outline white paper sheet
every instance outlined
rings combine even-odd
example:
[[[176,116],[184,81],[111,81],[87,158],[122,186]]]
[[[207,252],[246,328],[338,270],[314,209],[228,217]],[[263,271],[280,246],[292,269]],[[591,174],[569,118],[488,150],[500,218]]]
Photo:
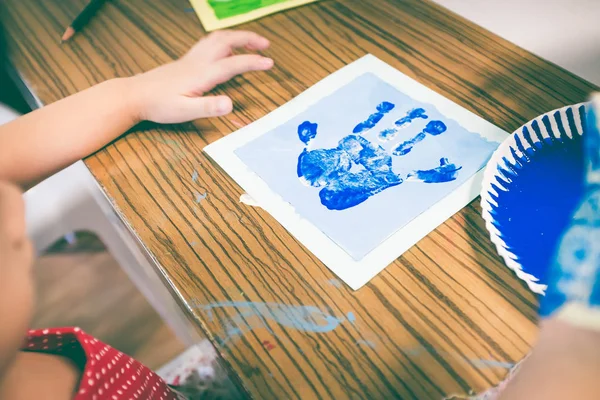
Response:
[[[265,210],[275,217],[281,224],[329,268],[354,290],[361,287],[417,242],[474,199],[480,191],[483,165],[497,145],[507,137],[507,133],[460,106],[413,80],[372,55],[367,55],[324,79],[295,98],[263,118],[206,147],[205,151]],[[415,120],[399,131],[393,141],[383,141],[380,135],[369,141],[374,146],[391,153],[396,145],[414,137],[434,118],[444,120],[448,133],[424,135],[408,155],[392,156],[394,172],[403,177],[401,184],[383,189],[357,204],[342,210],[330,210],[323,199],[319,204],[319,194],[323,187],[299,186],[298,177],[291,171],[299,162],[300,150],[335,149],[339,137],[370,137],[391,126],[413,106],[423,103],[430,117]],[[458,178],[451,182],[434,183],[414,182],[415,176],[422,176],[406,170],[405,165],[422,167],[422,172],[439,165],[439,152],[452,147],[452,134],[465,140],[451,155],[457,166],[479,163],[472,173],[466,168],[457,172]],[[377,125],[363,133],[354,134],[345,130],[369,116],[367,110],[375,111],[375,104],[395,97],[394,109],[382,117]],[[305,117],[319,119],[319,130],[315,138],[307,144],[299,142],[294,127]],[[360,84],[373,86],[372,91],[362,90],[348,97],[348,89]],[[415,211],[421,202],[426,204],[429,198],[439,198],[425,210]],[[335,104],[339,97],[339,110],[322,110],[321,105]],[[478,146],[479,140],[467,141],[465,131],[478,137],[485,146]],[[258,154],[254,161],[249,157],[255,149],[264,148],[265,154]],[[344,112],[354,108],[366,111],[357,115],[353,112]],[[266,169],[281,172],[281,176],[266,173]],[[400,207],[392,213],[390,207],[397,201]],[[383,83],[373,84],[372,74]],[[413,192],[425,198],[412,197]],[[399,93],[390,95],[390,88]],[[350,233],[346,225],[356,230]],[[438,188],[452,188],[447,192]]]

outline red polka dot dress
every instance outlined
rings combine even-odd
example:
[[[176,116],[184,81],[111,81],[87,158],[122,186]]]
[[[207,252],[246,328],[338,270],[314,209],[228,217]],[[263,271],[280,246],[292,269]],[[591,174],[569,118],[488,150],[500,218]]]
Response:
[[[134,359],[101,342],[77,328],[55,328],[57,329],[34,330],[29,331],[23,350],[27,351],[52,353],[66,357],[74,361],[83,371],[77,393],[74,399],[79,400],[123,400],[137,399],[146,400],[178,400],[177,396],[161,378],[152,371]]]

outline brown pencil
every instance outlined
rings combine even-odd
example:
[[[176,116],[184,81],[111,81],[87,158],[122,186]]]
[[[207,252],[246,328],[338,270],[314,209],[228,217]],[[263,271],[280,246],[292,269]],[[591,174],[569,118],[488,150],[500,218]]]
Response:
[[[65,42],[74,36],[76,32],[80,31],[90,20],[92,17],[98,10],[107,0],[91,0],[90,2],[76,18],[66,30],[61,38],[61,42]]]

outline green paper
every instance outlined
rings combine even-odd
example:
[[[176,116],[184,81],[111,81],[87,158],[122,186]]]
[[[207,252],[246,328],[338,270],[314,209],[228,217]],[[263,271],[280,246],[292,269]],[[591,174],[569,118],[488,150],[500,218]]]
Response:
[[[209,4],[214,11],[217,18],[221,20],[251,12],[255,10],[276,4],[285,2],[289,0],[208,0]]]

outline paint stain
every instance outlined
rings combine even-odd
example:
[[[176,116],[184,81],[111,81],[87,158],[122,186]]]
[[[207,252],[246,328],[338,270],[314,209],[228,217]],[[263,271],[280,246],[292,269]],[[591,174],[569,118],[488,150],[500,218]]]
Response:
[[[192,303],[194,307],[205,312],[209,321],[214,321],[214,310],[229,310],[228,314],[230,316],[233,308],[235,315],[227,319],[223,324],[226,337],[220,341],[223,345],[247,332],[261,328],[267,329],[272,335],[268,320],[286,328],[297,330],[302,332],[321,333],[331,332],[347,320],[352,324],[356,319],[351,312],[347,314],[347,318],[334,316],[314,306],[299,306],[276,303],[270,303],[239,301],[224,301],[205,305]]]
[[[316,137],[317,133],[318,123],[312,123],[309,121],[305,121],[298,126],[298,136],[301,141],[306,145],[308,145],[310,141]]]
[[[198,193],[200,192],[195,192],[194,196],[195,198],[195,202],[198,204],[202,202],[207,197],[208,193],[206,192],[203,194]]]
[[[436,136],[441,134],[447,130],[446,125],[441,121],[436,120],[434,121],[430,121],[423,130],[422,132],[421,132],[411,139],[400,144],[392,153],[397,156],[402,156],[407,154],[412,150],[415,145],[423,140],[427,135]]]
[[[186,13],[191,13],[195,12],[194,8],[188,7],[186,9],[185,7],[183,11]]]
[[[510,369],[516,365],[509,362],[505,362],[493,360],[479,359],[469,359],[463,356],[445,351],[437,351],[433,349],[428,349],[422,346],[418,346],[416,347],[403,350],[405,354],[410,357],[415,357],[419,356],[424,353],[429,353],[434,352],[442,356],[450,357],[472,365],[473,367],[481,369],[490,368],[501,368]]]
[[[425,109],[421,108],[416,108],[407,112],[406,116],[399,119],[393,124],[396,125],[392,128],[386,129],[379,133],[379,139],[383,141],[388,141],[396,137],[399,132],[403,129],[410,125],[415,119],[428,119]]]
[[[369,116],[366,120],[357,124],[353,130],[354,134],[362,133],[371,129],[389,112],[395,108],[395,104],[385,101],[376,106],[377,111]]]
[[[276,348],[276,346],[269,341],[268,340],[264,340],[262,343],[266,350],[269,351],[270,351]]]
[[[367,340],[357,340],[356,343],[358,345],[366,346],[371,348],[374,349],[376,348],[376,344],[374,342]]]
[[[258,207],[260,206],[258,202],[251,196],[245,193],[240,196],[240,202],[247,205],[252,206]]]
[[[356,322],[356,318],[355,316],[352,312],[348,312],[347,314],[347,318],[350,323],[354,324],[355,320]]]
[[[190,242],[190,245],[193,247],[199,244],[198,241],[194,241]]]
[[[418,170],[411,173],[407,176],[407,181],[418,181],[426,183],[441,183],[453,181],[457,178],[458,172],[463,168],[461,167],[449,162],[447,158],[442,158],[440,161],[440,166],[429,170]]]
[[[331,279],[327,281],[327,283],[337,288],[339,288],[343,287],[342,281],[341,283],[338,279]]]
[[[193,182],[197,182],[199,177],[199,174],[195,169],[192,175],[192,180]]]
[[[169,147],[170,150],[173,151],[176,160],[179,161],[186,159],[186,155],[180,143],[172,139],[165,138],[158,136],[160,137],[141,137],[140,140],[149,140],[153,142],[160,143]]]

